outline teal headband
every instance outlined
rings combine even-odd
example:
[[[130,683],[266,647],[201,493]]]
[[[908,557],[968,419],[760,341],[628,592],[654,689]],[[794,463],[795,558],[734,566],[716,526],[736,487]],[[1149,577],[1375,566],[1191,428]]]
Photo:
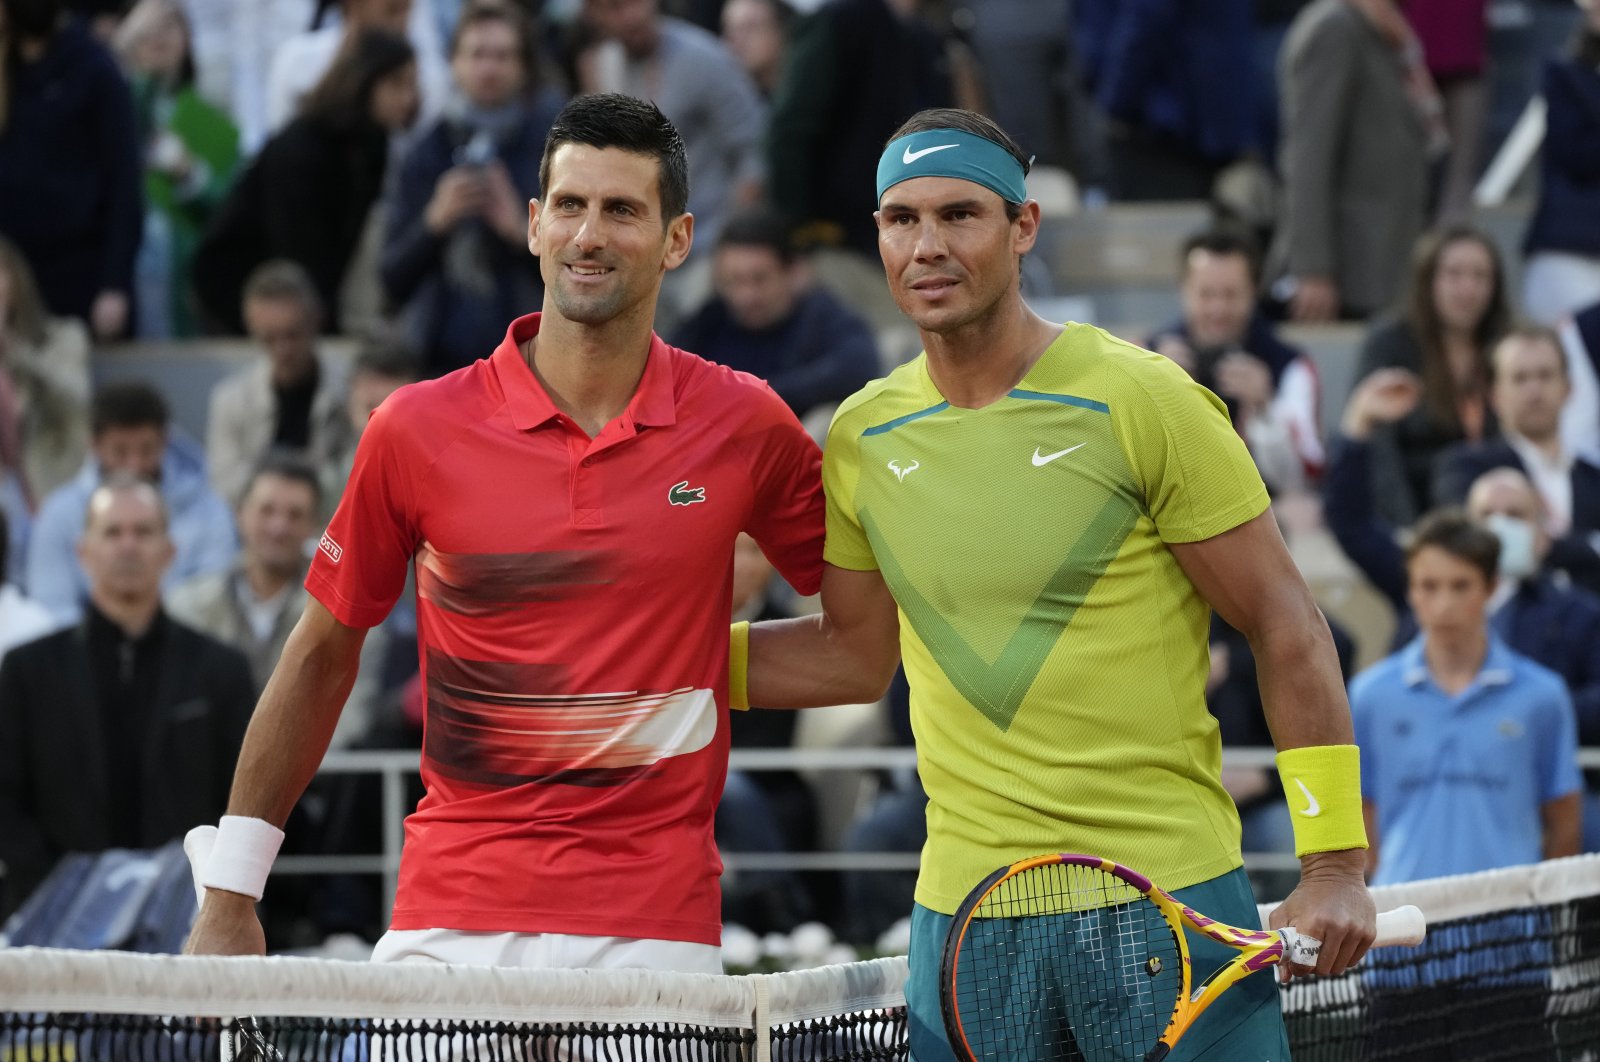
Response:
[[[900,182],[918,177],[937,176],[967,180],[988,188],[1010,203],[1021,204],[1027,200],[1023,166],[1005,148],[986,138],[954,129],[931,129],[910,134],[890,142],[879,161],[877,169],[877,194],[880,201],[887,190]]]

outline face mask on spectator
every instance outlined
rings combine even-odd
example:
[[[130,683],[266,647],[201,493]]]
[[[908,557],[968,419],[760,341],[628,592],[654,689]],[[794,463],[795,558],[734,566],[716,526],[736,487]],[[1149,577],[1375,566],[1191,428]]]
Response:
[[[1528,521],[1502,514],[1493,514],[1485,518],[1484,524],[1500,539],[1499,572],[1502,577],[1511,580],[1520,581],[1534,574],[1538,567],[1535,551],[1536,531]]]

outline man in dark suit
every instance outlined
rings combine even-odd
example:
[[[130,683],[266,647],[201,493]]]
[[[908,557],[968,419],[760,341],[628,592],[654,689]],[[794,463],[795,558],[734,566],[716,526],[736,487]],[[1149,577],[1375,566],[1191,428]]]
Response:
[[[1543,500],[1553,541],[1549,563],[1592,589],[1600,590],[1600,468],[1571,452],[1561,435],[1562,412],[1572,393],[1566,357],[1558,334],[1546,328],[1525,328],[1512,331],[1495,346],[1492,356],[1493,378],[1490,397],[1501,427],[1500,439],[1459,444],[1442,453],[1435,468],[1434,500],[1439,504],[1462,504],[1473,482],[1492,468],[1516,468],[1531,480]]]
[[[66,852],[153,847],[183,836],[192,823],[216,817],[225,808],[232,772],[255,695],[243,655],[166,617],[160,605],[160,581],[174,553],[160,491],[145,481],[120,473],[107,479],[91,496],[78,554],[89,580],[89,605],[80,624],[12,649],[0,665],[0,901],[0,919],[17,906]]]

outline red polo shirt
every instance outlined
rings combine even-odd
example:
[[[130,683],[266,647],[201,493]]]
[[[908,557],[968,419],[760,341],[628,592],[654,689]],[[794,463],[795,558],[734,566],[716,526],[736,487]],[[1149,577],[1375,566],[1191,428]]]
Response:
[[[518,351],[539,329],[538,314],[516,320],[492,356],[447,376],[400,389],[375,412],[359,445],[352,476],[308,574],[307,587],[344,624],[370,627],[385,618],[416,562],[420,663],[427,701],[421,772],[428,792],[409,819],[392,927],[587,934],[718,943],[720,874],[711,823],[725,778],[728,743],[726,661],[735,535],[747,530],[797,591],[814,594],[820,585],[824,520],[819,449],[766,384],[652,339],[645,371],[627,410],[592,440],[554,405]]]

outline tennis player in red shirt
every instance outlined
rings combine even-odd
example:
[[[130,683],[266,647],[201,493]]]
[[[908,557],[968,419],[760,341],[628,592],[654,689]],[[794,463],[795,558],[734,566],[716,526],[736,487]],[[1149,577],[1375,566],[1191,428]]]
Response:
[[[818,590],[824,525],[819,449],[766,384],[666,345],[651,330],[661,278],[685,260],[692,242],[683,140],[654,105],[618,95],[575,98],[552,126],[541,165],[542,199],[530,203],[529,240],[546,284],[542,313],[517,319],[491,356],[440,379],[400,389],[374,413],[360,443],[352,476],[307,576],[311,600],[252,718],[219,834],[203,827],[190,837],[204,899],[187,947],[193,953],[263,953],[265,939],[254,911],[286,818],[318,766],[354,678],[364,633],[384,618],[416,566],[421,670],[428,700],[421,768],[427,793],[409,819],[392,922],[374,959],[420,958],[478,964],[720,971],[719,859],[711,826],[727,768],[728,636],[734,539],[747,530],[798,592]]]

